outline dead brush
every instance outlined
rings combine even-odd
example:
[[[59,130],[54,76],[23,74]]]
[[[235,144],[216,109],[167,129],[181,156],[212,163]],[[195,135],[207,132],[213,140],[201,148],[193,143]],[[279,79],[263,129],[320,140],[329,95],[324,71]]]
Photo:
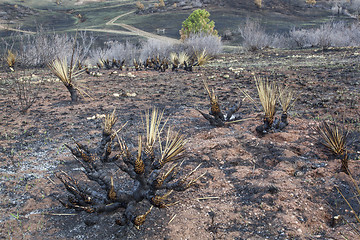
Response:
[[[145,115],[145,135],[140,135],[137,140],[138,144],[137,148],[130,150],[126,142],[117,134],[127,125],[122,125],[118,131],[111,130],[116,122],[115,111],[105,117],[103,134],[99,145],[93,149],[77,142],[74,147],[67,146],[83,167],[88,180],[81,183],[75,180],[66,173],[61,172],[56,175],[64,185],[69,195],[66,199],[59,200],[65,207],[98,215],[103,212],[114,213],[122,210],[122,218],[116,220],[117,225],[125,225],[132,223],[137,229],[143,224],[153,208],[167,208],[175,203],[169,199],[174,192],[182,192],[194,185],[204,174],[193,177],[200,164],[187,174],[181,174],[184,161],[178,162],[184,156],[186,140],[183,135],[169,128],[164,139],[162,132],[167,121],[163,122],[163,113],[154,108],[150,114],[149,110]],[[117,180],[116,175],[123,179],[126,172],[130,185],[134,184],[132,188],[125,188],[123,182]],[[89,180],[99,185],[93,188],[86,184]],[[144,205],[148,205],[145,210],[139,207]]]
[[[347,141],[348,131],[334,122],[330,124],[330,123],[324,121],[320,125],[315,128],[316,132],[320,135],[321,139],[321,144],[324,146],[331,152],[335,155],[341,158],[341,171],[350,174],[350,172],[348,166],[348,158]]]
[[[13,89],[15,93],[17,98],[17,102],[19,106],[19,110],[21,114],[25,114],[30,108],[38,99],[38,95],[41,90],[39,85],[42,83],[37,84],[32,81],[31,77],[25,76],[21,76],[23,77],[15,78],[14,82],[14,86]]]
[[[210,102],[210,109],[209,114],[203,113],[202,111],[198,110],[202,115],[205,119],[209,121],[211,125],[218,127],[221,127],[225,125],[225,123],[231,123],[241,121],[239,116],[234,116],[234,113],[238,111],[239,110],[241,106],[241,102],[236,104],[227,111],[226,115],[223,114],[220,107],[218,99],[213,88],[210,90],[207,82],[206,83],[206,80],[203,81],[204,87],[208,95]]]

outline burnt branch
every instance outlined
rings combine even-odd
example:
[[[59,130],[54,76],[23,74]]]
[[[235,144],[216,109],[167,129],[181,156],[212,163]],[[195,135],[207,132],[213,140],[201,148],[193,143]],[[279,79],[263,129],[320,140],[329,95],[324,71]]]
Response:
[[[132,223],[137,227],[143,224],[153,207],[164,208],[172,205],[167,198],[175,192],[182,192],[194,185],[203,175],[195,177],[193,176],[200,166],[182,176],[181,169],[182,163],[176,162],[183,157],[185,142],[183,135],[169,129],[163,142],[160,137],[163,131],[162,120],[163,113],[154,108],[152,112],[145,115],[146,135],[138,137],[138,145],[136,149],[130,150],[125,141],[118,136],[119,131],[127,125],[125,123],[117,132],[112,129],[117,120],[114,112],[105,117],[102,139],[96,148],[91,148],[75,141],[75,146],[66,146],[83,167],[85,176],[95,184],[85,184],[77,181],[64,172],[60,172],[56,175],[64,185],[68,195],[67,200],[59,200],[65,207],[90,213],[113,212],[121,209],[123,213],[122,218],[115,222],[121,225]],[[118,168],[118,170],[127,174],[134,184],[131,190],[125,191],[112,172],[110,168]],[[143,201],[147,202],[152,206],[143,214],[137,215],[139,203]],[[117,142],[115,148],[113,142]]]

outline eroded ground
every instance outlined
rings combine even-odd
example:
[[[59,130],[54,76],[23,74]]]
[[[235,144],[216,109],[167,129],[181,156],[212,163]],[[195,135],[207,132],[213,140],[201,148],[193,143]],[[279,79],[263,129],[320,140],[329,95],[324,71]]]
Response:
[[[69,95],[64,86],[47,70],[19,70],[14,73],[5,72],[1,73],[0,120],[0,171],[1,175],[0,206],[0,238],[7,239],[340,239],[342,235],[355,240],[355,235],[345,220],[351,223],[356,221],[334,186],[337,186],[355,207],[359,209],[351,189],[351,182],[346,174],[339,172],[340,160],[332,156],[319,144],[318,137],[313,128],[323,120],[335,119],[342,122],[350,130],[349,143],[351,154],[350,169],[355,179],[360,179],[359,153],[360,110],[359,101],[360,93],[359,48],[346,49],[281,51],[272,49],[257,53],[244,53],[220,56],[207,66],[192,72],[121,71],[101,70],[101,76],[80,75],[78,82],[94,99],[85,98],[79,103],[71,105]],[[89,214],[65,209],[56,199],[65,193],[64,188],[54,174],[62,170],[85,182],[79,165],[63,144],[73,144],[72,138],[87,144],[96,144],[100,138],[103,119],[98,115],[110,113],[115,109],[118,120],[117,127],[128,121],[128,125],[120,134],[126,139],[132,139],[134,148],[141,125],[141,118],[146,110],[155,106],[164,110],[169,119],[168,123],[186,135],[187,140],[184,169],[191,169],[202,163],[198,173],[206,173],[198,185],[182,194],[173,195],[180,203],[167,209],[154,209],[139,231],[132,226],[120,227],[113,222],[121,212],[91,217]],[[249,99],[244,99],[239,87],[247,92],[258,102],[253,76],[263,76],[294,89],[299,97],[290,113],[289,124],[284,131],[260,136],[255,132],[255,127],[261,124],[261,113]],[[221,128],[212,128],[196,109],[207,111],[209,107],[207,96],[203,86],[204,79],[214,88],[223,107],[231,106],[236,100],[242,100],[243,104],[239,111],[244,121]],[[24,74],[32,77],[33,86],[41,89],[38,101],[23,115],[18,112],[18,100],[13,90],[12,79]],[[341,219],[335,223],[332,218],[339,215]],[[124,174],[118,173],[117,179],[124,179]],[[145,203],[143,210],[149,209]]]

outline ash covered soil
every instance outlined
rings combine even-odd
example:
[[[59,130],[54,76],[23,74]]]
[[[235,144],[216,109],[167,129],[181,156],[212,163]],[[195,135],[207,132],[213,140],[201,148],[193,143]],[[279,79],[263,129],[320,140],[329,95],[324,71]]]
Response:
[[[352,239],[356,238],[350,226],[356,220],[334,186],[339,188],[356,210],[360,208],[354,197],[350,177],[340,171],[340,160],[333,156],[320,143],[314,127],[324,120],[336,119],[349,129],[350,169],[355,180],[360,180],[359,152],[360,110],[360,89],[359,48],[342,48],[323,51],[318,49],[298,50],[269,50],[253,53],[244,53],[219,56],[207,65],[189,72],[128,71],[100,70],[97,77],[84,74],[77,78],[77,84],[83,87],[94,99],[84,98],[77,104],[71,104],[69,94],[64,86],[47,69],[19,69],[14,73],[2,72],[0,82],[0,171],[1,175],[0,204],[0,239],[341,239],[342,235]],[[142,131],[142,119],[145,110],[155,106],[163,110],[169,124],[185,135],[187,139],[184,168],[191,170],[201,163],[198,174],[205,173],[204,177],[192,188],[182,193],[173,194],[178,203],[166,209],[154,209],[138,231],[132,225],[124,227],[114,224],[121,211],[96,215],[65,209],[56,198],[65,198],[66,189],[54,175],[63,170],[80,182],[88,183],[81,171],[81,167],[64,144],[74,145],[72,138],[82,143],[95,145],[100,141],[103,121],[100,115],[111,113],[115,108],[118,119],[115,129],[128,121],[127,127],[119,134],[136,148],[138,133]],[[262,114],[249,99],[245,99],[239,88],[249,93],[260,106],[254,81],[254,76],[267,78],[294,89],[298,98],[290,113],[288,126],[282,131],[259,136],[254,129],[261,124]],[[243,101],[239,113],[244,120],[218,128],[211,127],[197,110],[208,111],[209,103],[203,84],[204,78],[214,88],[222,108],[231,107],[235,101]],[[12,81],[22,75],[31,76],[33,87],[41,89],[36,103],[24,114],[20,114],[18,102]],[[138,214],[145,213],[150,206],[146,202]],[[115,180],[123,178],[126,174],[118,171]]]

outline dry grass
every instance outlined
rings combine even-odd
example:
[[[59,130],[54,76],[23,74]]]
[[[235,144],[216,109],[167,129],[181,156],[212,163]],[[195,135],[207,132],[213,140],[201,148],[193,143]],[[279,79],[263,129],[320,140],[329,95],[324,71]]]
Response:
[[[269,122],[270,126],[273,122],[275,113],[276,113],[276,104],[278,97],[279,97],[277,88],[275,84],[274,83],[270,83],[268,80],[260,79],[255,78],[255,81],[258,92],[259,98],[264,110],[265,118]]]
[[[136,7],[140,10],[144,10],[145,8],[144,4],[139,1],[137,2],[136,3]]]

